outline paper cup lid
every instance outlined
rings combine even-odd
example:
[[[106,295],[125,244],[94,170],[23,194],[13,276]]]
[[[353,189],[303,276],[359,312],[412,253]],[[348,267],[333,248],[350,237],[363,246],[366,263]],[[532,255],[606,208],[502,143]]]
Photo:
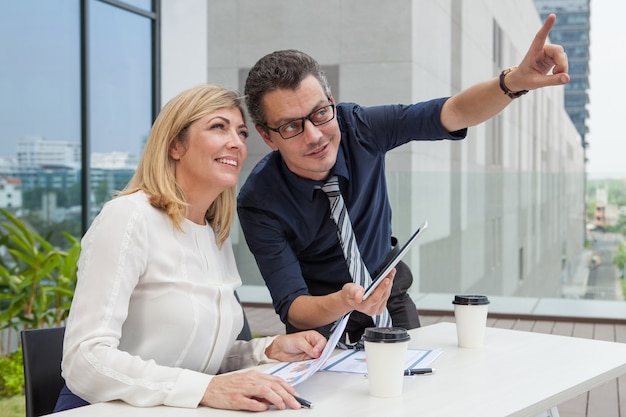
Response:
[[[459,305],[482,305],[489,304],[490,302],[487,296],[481,295],[455,295],[455,300],[451,303]]]
[[[371,327],[365,329],[363,337],[364,341],[380,343],[393,343],[404,342],[410,340],[410,336],[405,328],[397,327]]]

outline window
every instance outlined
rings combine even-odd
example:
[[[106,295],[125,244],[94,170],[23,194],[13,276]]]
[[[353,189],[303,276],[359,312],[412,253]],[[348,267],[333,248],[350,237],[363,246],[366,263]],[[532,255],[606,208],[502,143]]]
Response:
[[[158,19],[159,1],[146,0],[122,1],[96,0],[25,0],[17,2],[3,2],[0,6],[0,57],[0,109],[5,116],[0,127],[4,145],[0,151],[0,176],[21,180],[21,204],[13,206],[13,210],[29,221],[42,235],[52,230],[64,230],[79,238],[99,210],[104,200],[123,187],[134,169],[134,163],[142,148],[159,102],[155,66],[158,49]],[[91,170],[102,170],[97,177]]]
[[[89,99],[88,106],[89,132],[91,157],[90,192],[89,200],[92,204],[89,221],[99,212],[103,204],[127,184],[134,172],[152,123],[153,95],[151,78],[153,58],[151,33],[152,19],[97,0],[89,0],[89,72],[88,77]]]

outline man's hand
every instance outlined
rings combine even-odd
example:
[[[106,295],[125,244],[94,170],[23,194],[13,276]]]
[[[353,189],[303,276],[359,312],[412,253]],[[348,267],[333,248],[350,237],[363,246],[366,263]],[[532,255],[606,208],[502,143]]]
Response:
[[[526,90],[532,90],[543,87],[567,84],[570,80],[568,73],[568,64],[567,57],[561,45],[546,44],[549,33],[556,19],[555,15],[551,14],[537,33],[528,51],[519,65],[505,76],[504,83],[508,90],[515,92]],[[444,103],[441,113],[441,122],[448,131],[452,132],[482,123],[496,115],[512,102],[511,98],[504,94],[499,85],[499,80],[497,76],[485,82],[476,84],[450,98]]]
[[[375,290],[369,295],[367,299],[363,300],[365,289],[359,285],[351,282],[344,285],[341,290],[322,296],[300,296],[295,299],[290,308],[288,318],[289,322],[295,327],[301,329],[312,329],[330,324],[347,313],[355,310],[371,316],[381,314],[385,307],[390,294],[396,271],[394,268],[383,280]]]
[[[362,300],[366,289],[355,283],[348,283],[344,285],[341,291],[341,298],[344,302],[348,311],[355,310],[371,316],[377,315],[381,314],[384,310],[391,292],[394,277],[396,273],[395,267],[382,281],[379,285],[370,295],[366,300]]]
[[[562,46],[546,43],[549,34],[556,20],[555,14],[550,14],[547,18],[542,27],[537,33],[527,53],[517,68],[506,76],[505,81],[506,86],[512,91],[531,90],[543,87],[567,84],[570,80],[568,73],[568,60]]]

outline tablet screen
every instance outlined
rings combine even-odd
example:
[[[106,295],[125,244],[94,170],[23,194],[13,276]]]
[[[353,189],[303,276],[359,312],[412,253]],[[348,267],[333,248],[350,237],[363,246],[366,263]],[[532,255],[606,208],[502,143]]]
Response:
[[[426,220],[414,233],[400,250],[396,254],[376,276],[372,278],[372,283],[365,291],[363,299],[365,300],[376,288],[380,283],[384,277],[388,275],[390,272],[397,264],[408,251],[414,243],[423,230],[428,227],[428,223]]]

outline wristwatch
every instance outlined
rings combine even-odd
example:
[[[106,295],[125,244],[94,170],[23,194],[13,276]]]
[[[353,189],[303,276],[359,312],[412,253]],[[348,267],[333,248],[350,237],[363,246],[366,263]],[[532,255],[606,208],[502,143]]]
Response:
[[[500,74],[499,79],[499,83],[500,87],[505,94],[512,99],[520,97],[528,92],[528,90],[522,90],[515,92],[509,90],[504,81],[506,75],[516,69],[518,67],[514,66],[503,70]]]

